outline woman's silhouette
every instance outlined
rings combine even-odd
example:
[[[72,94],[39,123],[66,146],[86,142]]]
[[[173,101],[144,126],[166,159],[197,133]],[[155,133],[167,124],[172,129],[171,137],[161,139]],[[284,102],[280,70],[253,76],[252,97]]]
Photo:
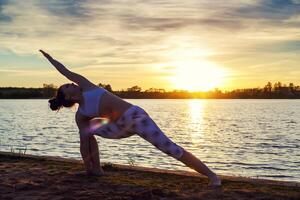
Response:
[[[213,187],[221,185],[221,181],[216,174],[211,171],[208,167],[192,154],[170,140],[159,128],[146,112],[141,108],[131,104],[109,92],[103,88],[92,83],[84,77],[68,70],[65,66],[53,58],[41,49],[40,51],[60,73],[74,83],[68,83],[59,87],[56,97],[49,100],[51,110],[57,110],[63,107],[71,107],[76,103],[80,104],[75,116],[77,125],[79,129],[80,137],[80,150],[84,163],[87,175],[102,175],[103,171],[100,165],[100,160],[98,146],[94,135],[112,139],[117,139],[127,137],[136,134],[148,141],[161,151],[185,164],[187,166],[208,177],[210,181],[208,185]],[[107,124],[100,126],[91,125],[90,121],[96,117],[108,118],[109,122]]]

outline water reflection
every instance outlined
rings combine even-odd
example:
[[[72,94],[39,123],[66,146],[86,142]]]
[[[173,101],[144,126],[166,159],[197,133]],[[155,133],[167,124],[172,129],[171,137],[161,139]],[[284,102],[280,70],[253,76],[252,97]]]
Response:
[[[193,153],[218,173],[227,175],[248,176],[272,179],[300,181],[300,169],[299,165],[300,155],[299,141],[300,135],[300,112],[293,112],[300,109],[300,100],[151,100],[130,100],[129,101],[144,108],[164,132],[175,142]],[[47,100],[0,100],[0,151],[11,151],[11,148],[27,147],[27,154],[70,157],[80,159],[78,130],[74,118],[74,111],[65,109],[57,113],[49,110]],[[182,165],[171,157],[165,155],[139,136],[133,136],[120,140],[113,140],[97,137],[100,147],[101,158],[103,162],[111,162],[119,164],[128,164],[129,157],[133,157],[137,165],[162,168],[188,170],[188,168]]]
[[[192,99],[188,101],[189,124],[189,128],[188,126],[189,131],[192,141],[192,143],[196,144],[200,142],[202,142],[204,133],[203,130],[204,114],[205,112],[206,100],[205,100]]]

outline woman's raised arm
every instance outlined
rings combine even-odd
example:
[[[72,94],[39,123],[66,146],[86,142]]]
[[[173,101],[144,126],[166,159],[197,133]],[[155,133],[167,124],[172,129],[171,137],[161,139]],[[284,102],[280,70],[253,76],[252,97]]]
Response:
[[[47,53],[42,50],[39,50],[48,60],[59,72],[71,81],[76,83],[78,85],[83,88],[86,87],[94,87],[95,85],[89,81],[89,80],[82,76],[69,70],[62,64],[56,60],[54,59]]]

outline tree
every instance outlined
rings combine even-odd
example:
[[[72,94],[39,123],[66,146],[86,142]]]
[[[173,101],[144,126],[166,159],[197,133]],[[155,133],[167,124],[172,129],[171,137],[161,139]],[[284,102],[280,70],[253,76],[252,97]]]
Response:
[[[151,88],[149,89],[144,92],[157,93],[165,93],[165,90],[163,89]]]
[[[57,88],[58,87],[53,84],[45,84],[44,82],[42,91],[43,97],[51,97],[55,96],[55,93],[57,89]]]
[[[270,82],[268,82],[266,86],[265,84],[264,91],[267,92],[271,92],[272,90],[272,83]]]
[[[112,88],[110,84],[105,84],[99,83],[98,85],[99,87],[103,87],[105,89],[110,92],[113,92]]]
[[[274,91],[280,91],[282,87],[282,83],[280,82],[275,82],[274,85]]]
[[[137,86],[134,86],[130,88],[127,88],[127,91],[130,92],[141,92],[142,88],[141,90],[141,87]]]
[[[289,89],[290,91],[294,91],[295,87],[293,83],[289,83]]]
[[[48,84],[44,83],[43,86],[43,88],[51,88],[58,89],[56,88],[58,87],[53,84]]]

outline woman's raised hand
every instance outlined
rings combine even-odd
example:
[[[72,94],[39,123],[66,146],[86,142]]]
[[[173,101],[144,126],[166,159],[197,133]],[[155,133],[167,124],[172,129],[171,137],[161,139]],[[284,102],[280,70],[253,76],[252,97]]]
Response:
[[[69,70],[61,63],[55,59],[53,58],[47,53],[42,50],[39,50],[48,60],[61,74],[73,82],[74,82],[81,87],[93,87],[95,86],[84,77]]]
[[[53,59],[50,55],[42,50],[39,50],[48,60]]]
[[[95,87],[95,85],[89,81],[89,80],[82,76],[78,74],[73,72],[68,69],[61,63],[55,59],[54,59],[47,53],[42,50],[39,50],[48,60],[61,74],[70,80],[78,85],[82,88],[88,88]]]

